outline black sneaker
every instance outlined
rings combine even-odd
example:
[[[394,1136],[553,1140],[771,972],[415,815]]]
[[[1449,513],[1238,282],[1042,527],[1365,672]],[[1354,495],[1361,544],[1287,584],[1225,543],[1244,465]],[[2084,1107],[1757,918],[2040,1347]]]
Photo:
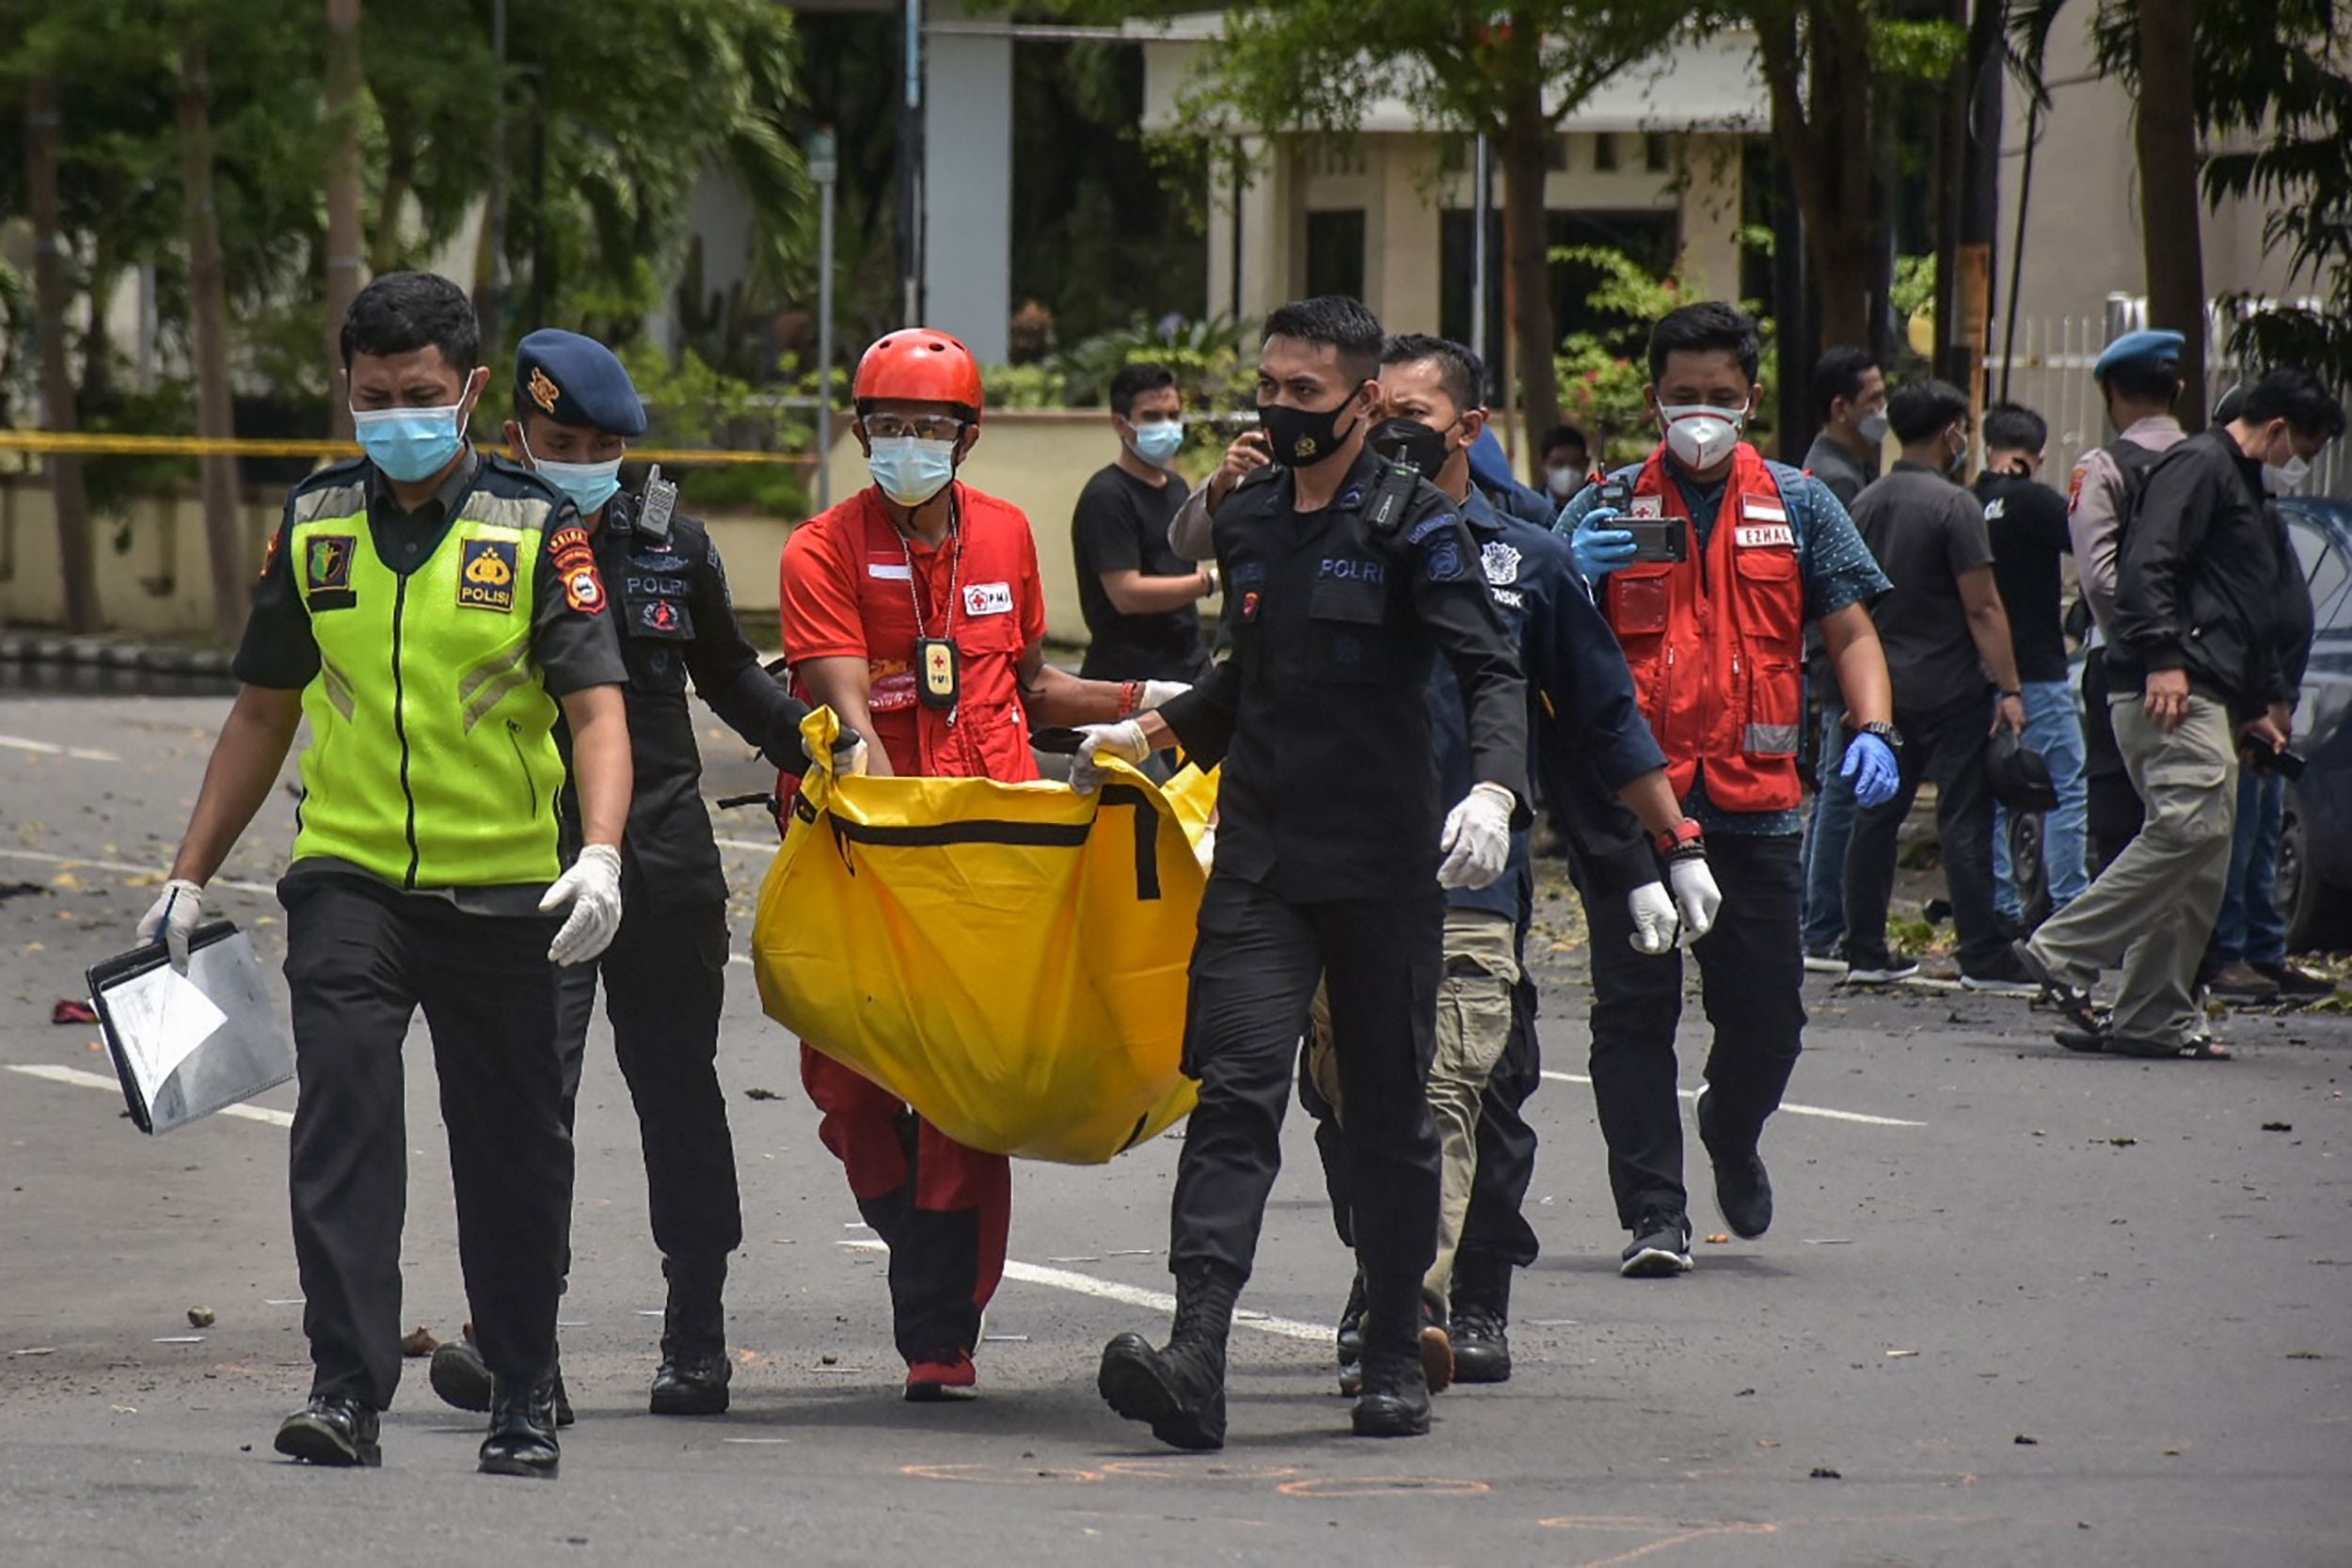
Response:
[[[1768,1171],[1754,1145],[1743,1150],[1724,1150],[1716,1135],[1712,1118],[1711,1085],[1701,1088],[1693,1109],[1702,1143],[1707,1148],[1714,1172],[1716,1205],[1730,1231],[1745,1240],[1754,1240],[1769,1230],[1773,1215],[1772,1194]]]
[[[2016,957],[2013,951],[2003,950],[1976,973],[1962,968],[1960,982],[1964,990],[1983,993],[2031,998],[2040,994],[2042,988],[2038,980]]]
[[[1689,1248],[1692,1230],[1686,1217],[1679,1212],[1654,1211],[1645,1215],[1634,1229],[1632,1242],[1621,1255],[1621,1275],[1630,1278],[1668,1277],[1689,1271],[1694,1266]]]
[[[379,1413],[352,1398],[314,1394],[305,1405],[283,1420],[273,1444],[278,1452],[303,1463],[332,1467],[375,1467],[381,1465]]]
[[[1353,1279],[1348,1296],[1338,1322],[1335,1349],[1338,1362],[1343,1368],[1360,1361],[1362,1351],[1361,1324],[1365,1307],[1364,1282],[1359,1269]]]

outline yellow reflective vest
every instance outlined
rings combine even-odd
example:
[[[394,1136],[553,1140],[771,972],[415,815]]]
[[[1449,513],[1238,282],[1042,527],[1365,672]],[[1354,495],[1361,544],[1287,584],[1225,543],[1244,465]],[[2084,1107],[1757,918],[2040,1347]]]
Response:
[[[293,495],[286,547],[320,654],[320,670],[301,697],[313,739],[300,760],[304,791],[294,858],[335,857],[407,889],[547,883],[561,874],[557,797],[565,773],[552,733],[560,712],[531,654],[535,570],[553,506],[536,487],[487,458],[433,555],[405,578],[380,561],[369,525],[365,464],[345,465],[315,476]]]

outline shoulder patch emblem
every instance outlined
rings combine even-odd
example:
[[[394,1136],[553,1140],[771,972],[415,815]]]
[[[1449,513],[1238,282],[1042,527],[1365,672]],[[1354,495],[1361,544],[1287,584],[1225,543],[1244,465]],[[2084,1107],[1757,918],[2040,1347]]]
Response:
[[[603,613],[606,596],[600,576],[592,561],[567,571],[564,578],[567,605],[577,612],[595,615]]]
[[[1486,543],[1481,551],[1481,565],[1487,582],[1494,586],[1507,586],[1517,581],[1522,558],[1521,550],[1503,541],[1496,540]]]

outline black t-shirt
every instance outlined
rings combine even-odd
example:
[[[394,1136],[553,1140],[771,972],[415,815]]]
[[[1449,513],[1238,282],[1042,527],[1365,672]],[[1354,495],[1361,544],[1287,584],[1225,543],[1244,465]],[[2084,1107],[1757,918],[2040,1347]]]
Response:
[[[2068,676],[2068,657],[2062,626],[2062,581],[2059,557],[2072,551],[2067,502],[2057,491],[2036,481],[1987,472],[1972,487],[1981,503],[1994,556],[1994,576],[2010,623],[2014,654],[2021,681],[2063,681]]]
[[[1962,576],[1994,562],[1981,506],[1970,492],[1923,465],[1903,461],[1860,493],[1851,520],[1893,587],[1871,610],[1886,660],[1898,715],[1925,714],[1987,692],[1991,684],[1977,649],[1959,586]]]
[[[1171,474],[1155,490],[1113,463],[1092,476],[1080,494],[1073,515],[1073,537],[1082,612],[1092,641],[1080,669],[1084,678],[1192,680],[1203,665],[1199,613],[1192,604],[1164,612],[1129,615],[1115,608],[1101,580],[1104,573],[1134,569],[1148,577],[1193,577],[1200,569],[1169,547],[1168,528],[1190,493],[1181,479]]]

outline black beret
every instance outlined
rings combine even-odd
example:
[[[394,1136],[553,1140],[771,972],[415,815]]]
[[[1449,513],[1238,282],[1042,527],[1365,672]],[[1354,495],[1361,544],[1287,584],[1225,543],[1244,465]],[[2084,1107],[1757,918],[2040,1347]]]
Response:
[[[636,437],[647,428],[644,408],[625,368],[612,351],[594,339],[561,329],[544,328],[525,336],[517,349],[516,390],[518,405],[536,410],[561,424],[589,428],[626,437]]]

